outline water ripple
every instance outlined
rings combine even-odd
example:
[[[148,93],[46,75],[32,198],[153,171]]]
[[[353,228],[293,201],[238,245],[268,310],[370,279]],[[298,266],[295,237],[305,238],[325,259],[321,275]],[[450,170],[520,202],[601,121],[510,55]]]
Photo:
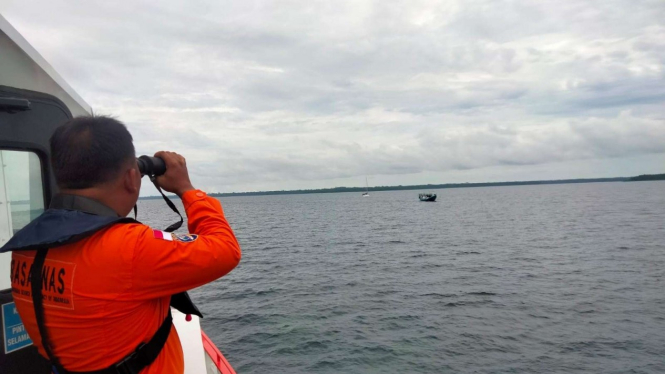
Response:
[[[243,259],[239,267],[226,277],[190,292],[204,314],[203,327],[239,373],[557,373],[665,373],[665,297],[662,290],[665,285],[665,182],[501,187],[439,190],[437,204],[418,202],[417,191],[377,192],[364,199],[358,194],[328,194],[221,198],[225,211],[243,247]],[[172,222],[169,209],[158,200],[139,202],[140,219],[161,228]]]

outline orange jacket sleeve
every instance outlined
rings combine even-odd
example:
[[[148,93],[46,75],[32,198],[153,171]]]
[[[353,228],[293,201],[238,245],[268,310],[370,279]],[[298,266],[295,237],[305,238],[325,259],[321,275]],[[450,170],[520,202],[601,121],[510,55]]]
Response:
[[[157,297],[171,295],[203,285],[221,277],[237,266],[241,257],[241,250],[233,232],[224,215],[220,202],[195,189],[183,194],[182,199],[188,219],[189,236],[181,237],[162,232],[143,225],[133,225],[128,236],[136,238],[131,266],[131,293],[129,297],[135,299],[153,299]]]

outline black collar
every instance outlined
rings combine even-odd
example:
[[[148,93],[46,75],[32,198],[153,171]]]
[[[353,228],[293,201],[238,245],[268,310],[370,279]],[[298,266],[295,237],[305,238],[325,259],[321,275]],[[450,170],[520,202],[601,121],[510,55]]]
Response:
[[[51,209],[61,209],[82,211],[83,212],[102,216],[119,217],[119,216],[113,209],[96,200],[78,195],[64,194],[57,194],[53,198],[49,207]]]

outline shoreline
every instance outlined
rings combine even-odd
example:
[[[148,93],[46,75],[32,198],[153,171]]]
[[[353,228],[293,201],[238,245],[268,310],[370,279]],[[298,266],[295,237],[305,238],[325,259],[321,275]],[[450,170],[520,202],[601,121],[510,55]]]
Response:
[[[396,186],[377,186],[368,188],[369,192],[386,191],[413,190],[441,189],[454,188],[468,188],[485,187],[508,186],[535,185],[564,184],[591,183],[623,182],[649,180],[661,180],[659,179],[644,179],[642,175],[638,177],[591,178],[575,179],[552,180],[517,181],[497,182],[467,183],[457,183]],[[334,188],[299,190],[259,191],[249,192],[209,193],[209,196],[214,197],[253,196],[281,195],[302,194],[331,193],[360,192],[364,192],[366,187],[336,187]],[[162,199],[161,195],[153,196],[140,197],[139,200],[143,200]],[[173,199],[178,197],[174,195],[166,195]]]

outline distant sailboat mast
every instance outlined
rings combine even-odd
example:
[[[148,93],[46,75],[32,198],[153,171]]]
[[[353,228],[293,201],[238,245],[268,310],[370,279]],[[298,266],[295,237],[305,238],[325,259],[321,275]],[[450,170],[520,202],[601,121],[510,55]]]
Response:
[[[366,176],[366,191],[361,195],[364,197],[369,197],[368,188],[368,179]]]

